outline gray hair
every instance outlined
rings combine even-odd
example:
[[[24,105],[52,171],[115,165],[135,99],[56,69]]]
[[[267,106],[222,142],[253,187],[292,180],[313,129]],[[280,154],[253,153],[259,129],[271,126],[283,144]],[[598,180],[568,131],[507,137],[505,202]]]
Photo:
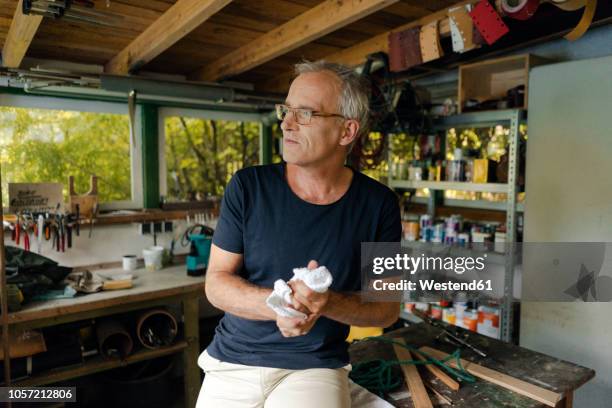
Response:
[[[355,141],[368,132],[369,112],[369,84],[358,74],[350,67],[343,65],[320,60],[315,62],[305,61],[295,65],[295,71],[296,75],[318,72],[328,71],[336,75],[341,83],[341,90],[338,102],[338,110],[345,118],[357,120],[360,126]],[[352,148],[353,142],[350,147]]]

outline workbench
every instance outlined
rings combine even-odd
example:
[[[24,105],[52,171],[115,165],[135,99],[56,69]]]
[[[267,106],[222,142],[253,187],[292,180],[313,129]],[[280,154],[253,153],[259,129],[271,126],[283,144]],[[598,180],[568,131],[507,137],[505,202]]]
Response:
[[[467,349],[461,349],[461,358],[492,369],[549,390],[563,394],[563,398],[556,406],[566,408],[572,407],[573,392],[595,376],[594,370],[472,332],[468,332],[471,344],[488,353],[486,359]],[[453,408],[492,408],[502,407],[525,408],[542,408],[546,405],[497,385],[480,379],[471,384],[463,383],[458,391],[453,391],[421,366],[419,372],[424,381],[429,382],[435,390],[453,402]],[[428,346],[450,354],[457,348],[435,339],[441,330],[424,323],[419,323],[387,333],[385,337],[396,339],[404,339],[408,345],[418,348],[424,346]],[[391,344],[368,341],[360,341],[352,344],[349,350],[352,364],[378,359],[398,360]],[[408,395],[405,380],[400,387],[389,394],[404,396],[396,399],[385,395],[386,401],[399,408],[414,408],[412,401]],[[397,366],[394,375],[402,376],[401,369]],[[468,331],[458,328],[462,332]]]
[[[10,330],[41,328],[71,322],[122,313],[164,305],[182,303],[184,336],[170,346],[154,349],[139,349],[124,360],[117,359],[105,359],[98,355],[87,359],[81,364],[58,368],[12,383],[16,386],[38,386],[66,380],[146,360],[182,352],[184,368],[185,406],[190,408],[195,406],[201,383],[201,372],[197,364],[199,352],[198,298],[204,295],[204,277],[187,277],[185,265],[178,265],[151,272],[142,268],[130,272],[134,277],[132,289],[106,291],[79,296],[69,299],[62,299],[30,303],[18,312],[9,314]],[[96,272],[107,275],[125,272],[120,269],[105,269]]]

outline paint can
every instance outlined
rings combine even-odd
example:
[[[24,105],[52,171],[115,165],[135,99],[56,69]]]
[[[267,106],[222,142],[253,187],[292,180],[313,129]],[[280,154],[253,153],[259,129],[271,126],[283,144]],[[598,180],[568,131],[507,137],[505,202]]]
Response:
[[[403,221],[402,223],[404,240],[409,241],[411,242],[416,241],[419,239],[419,223],[415,221]]]
[[[463,314],[463,318],[462,321],[463,325],[462,327],[468,330],[472,331],[477,332],[478,324],[478,313],[476,310],[472,309],[466,309]]]
[[[480,306],[478,309],[478,316],[477,333],[485,335],[493,338],[500,339],[500,329],[499,322],[500,312],[499,307],[493,306]]]
[[[453,325],[457,324],[456,323],[456,318],[455,309],[448,307],[443,309],[443,321]]]
[[[437,319],[442,320],[443,316],[443,311],[441,306],[439,305],[434,305],[431,305],[431,317]]]
[[[459,245],[464,247],[468,245],[470,240],[469,238],[469,234],[465,233],[461,233],[457,235],[459,236],[458,237],[457,241]]]

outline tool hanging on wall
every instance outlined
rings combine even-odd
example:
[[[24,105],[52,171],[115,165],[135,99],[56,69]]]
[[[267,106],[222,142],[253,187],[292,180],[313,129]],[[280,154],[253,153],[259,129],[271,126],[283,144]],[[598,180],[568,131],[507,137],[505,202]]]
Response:
[[[72,248],[72,229],[78,224],[76,215],[71,213],[61,214],[59,208],[54,212],[33,212],[25,211],[17,213],[14,217],[14,222],[3,221],[3,225],[11,230],[11,238],[15,245],[20,247],[23,241],[23,247],[26,251],[30,251],[34,241],[36,241],[36,251],[40,254],[42,251],[42,244],[43,238],[48,241],[51,240],[51,246],[58,251],[65,252],[67,248]]]

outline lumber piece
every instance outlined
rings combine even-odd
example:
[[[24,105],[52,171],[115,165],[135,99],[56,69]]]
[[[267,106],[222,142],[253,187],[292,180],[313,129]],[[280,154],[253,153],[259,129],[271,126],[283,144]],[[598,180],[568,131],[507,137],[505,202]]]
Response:
[[[438,367],[433,364],[426,364],[424,367],[439,379],[450,388],[454,391],[458,391],[461,385]],[[413,353],[418,359],[422,361],[426,361],[426,358],[418,353]]]
[[[401,367],[415,408],[433,408],[432,404],[416,366],[411,364],[410,365],[402,364]],[[393,347],[398,360],[413,360],[413,357],[409,350],[394,343]],[[403,339],[398,339],[397,341],[404,343]]]
[[[485,380],[535,400],[551,407],[556,407],[558,403],[563,398],[563,394],[548,390],[530,383],[521,380],[466,360],[460,359],[461,364],[466,371],[472,375],[481,379]],[[421,347],[419,350],[437,359],[441,360],[447,358],[448,354],[438,350],[428,347]],[[451,366],[457,368],[457,364],[456,360],[450,360],[446,363]]]

